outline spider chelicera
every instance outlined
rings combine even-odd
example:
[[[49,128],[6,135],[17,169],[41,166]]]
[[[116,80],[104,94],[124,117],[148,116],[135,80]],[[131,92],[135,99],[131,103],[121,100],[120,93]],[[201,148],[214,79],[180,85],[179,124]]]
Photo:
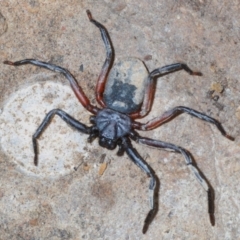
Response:
[[[73,76],[67,69],[45,62],[40,61],[33,59],[27,59],[14,62],[8,61],[4,61],[5,64],[16,66],[27,64],[31,64],[61,73],[68,79],[73,90],[76,96],[85,109],[94,114],[89,118],[92,126],[88,126],[78,121],[60,109],[52,109],[46,116],[32,137],[34,154],[34,164],[38,166],[38,149],[37,140],[54,116],[58,115],[68,124],[82,133],[89,134],[88,142],[92,142],[95,138],[99,137],[99,145],[110,150],[114,149],[118,146],[117,155],[121,156],[125,152],[132,161],[150,177],[150,182],[149,186],[150,194],[150,209],[145,220],[142,231],[145,233],[156,214],[158,209],[157,197],[159,181],[154,171],[131,144],[131,139],[142,144],[157,148],[171,151],[182,154],[187,164],[200,184],[208,194],[208,211],[212,226],[215,222],[214,215],[214,192],[211,186],[197,167],[190,153],[185,149],[176,145],[158,140],[140,136],[135,130],[140,130],[145,131],[152,130],[167,122],[182,113],[186,113],[190,115],[215,125],[222,135],[231,140],[235,140],[225,132],[220,122],[202,113],[187,107],[182,106],[178,106],[145,123],[136,122],[135,119],[143,118],[150,112],[154,96],[156,79],[161,76],[180,70],[184,70],[191,75],[201,76],[201,73],[192,71],[186,64],[181,63],[177,63],[158,68],[147,74],[142,81],[142,87],[134,82],[131,76],[136,73],[135,66],[142,68],[143,72],[147,71],[141,60],[136,60],[135,64],[128,62],[129,67],[125,73],[119,72],[117,67],[119,63],[112,66],[114,59],[114,50],[110,38],[106,29],[102,24],[94,20],[89,10],[86,11],[89,19],[95,26],[99,28],[106,51],[106,58],[97,82],[96,91],[96,99],[101,108],[92,105],[87,97]]]

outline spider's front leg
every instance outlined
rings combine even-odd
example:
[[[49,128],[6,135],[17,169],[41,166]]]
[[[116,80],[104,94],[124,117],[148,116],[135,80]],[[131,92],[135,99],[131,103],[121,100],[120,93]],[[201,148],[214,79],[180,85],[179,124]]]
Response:
[[[83,124],[76,120],[68,114],[62,110],[60,109],[53,109],[47,114],[42,122],[32,137],[33,146],[34,154],[34,163],[37,167],[38,163],[38,149],[37,140],[40,135],[41,135],[48,125],[53,117],[56,115],[60,116],[63,120],[64,121],[72,127],[83,133],[92,135],[93,127],[89,127]]]
[[[208,182],[205,177],[198,168],[194,162],[194,161],[191,155],[187,150],[173,144],[161,141],[148,138],[139,136],[136,132],[132,132],[130,136],[134,140],[139,143],[153,147],[172,151],[178,153],[182,154],[184,156],[186,164],[190,168],[194,175],[197,180],[208,194],[208,211],[211,224],[213,226],[215,225],[214,208],[214,191],[210,184]]]
[[[159,181],[155,174],[153,170],[144,160],[139,154],[132,146],[130,140],[126,138],[122,138],[122,145],[125,151],[131,160],[140,168],[151,178],[150,181],[149,187],[150,201],[150,207],[151,209],[148,214],[144,222],[144,225],[142,231],[145,234],[147,230],[150,223],[151,223],[155,216],[158,210],[158,206],[157,197]]]

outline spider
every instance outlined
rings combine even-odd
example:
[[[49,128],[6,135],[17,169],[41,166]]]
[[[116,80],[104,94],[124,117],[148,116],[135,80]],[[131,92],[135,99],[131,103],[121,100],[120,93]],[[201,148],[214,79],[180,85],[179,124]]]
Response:
[[[184,69],[188,74],[192,75],[201,76],[201,72],[194,72],[185,63],[177,63],[158,68],[149,73],[146,69],[144,64],[138,59],[135,60],[135,65],[128,62],[128,69],[123,73],[118,69],[119,63],[117,63],[112,67],[114,59],[114,50],[108,33],[106,28],[92,17],[91,12],[87,9],[87,15],[90,21],[100,30],[102,39],[106,50],[106,58],[99,76],[97,82],[95,93],[97,102],[101,107],[93,106],[74,77],[68,70],[50,63],[40,61],[33,59],[27,59],[14,62],[4,60],[4,64],[16,66],[27,64],[31,64],[56,72],[63,74],[68,80],[76,96],[84,108],[93,114],[90,118],[91,126],[87,126],[75,119],[64,111],[60,109],[54,109],[49,111],[32,137],[34,156],[34,164],[38,166],[38,149],[37,140],[49,124],[52,118],[56,115],[60,116],[66,123],[80,132],[85,134],[89,134],[88,142],[92,142],[95,138],[99,138],[99,146],[112,150],[118,147],[117,155],[122,156],[125,152],[133,163],[134,163],[150,177],[149,192],[150,190],[150,209],[145,219],[142,231],[144,234],[153,220],[158,210],[158,189],[159,181],[154,171],[131,144],[131,139],[138,143],[160,149],[169,150],[183,155],[186,163],[190,168],[196,178],[208,195],[208,211],[211,223],[214,227],[215,222],[214,211],[214,192],[211,186],[196,165],[192,156],[189,151],[179,146],[166,142],[145,137],[140,136],[136,130],[145,131],[153,130],[176,117],[181,113],[185,113],[202,120],[211,123],[216,126],[223,136],[233,141],[235,139],[226,133],[220,122],[205,114],[184,106],[178,106],[145,123],[142,123],[134,120],[145,117],[150,112],[154,97],[156,79],[161,76]],[[141,79],[141,86],[135,82],[133,76],[136,72],[136,68],[139,68],[139,72],[147,72],[147,75]]]

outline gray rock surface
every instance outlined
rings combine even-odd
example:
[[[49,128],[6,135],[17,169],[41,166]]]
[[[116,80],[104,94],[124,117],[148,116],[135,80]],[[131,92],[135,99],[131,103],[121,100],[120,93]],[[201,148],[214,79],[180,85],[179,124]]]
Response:
[[[145,235],[141,233],[143,222],[148,211],[148,189],[149,179],[125,155],[121,158],[116,156],[116,151],[108,151],[99,147],[97,141],[90,144],[86,143],[87,136],[83,136],[70,128],[56,116],[40,139],[40,162],[38,168],[34,167],[31,137],[45,115],[50,109],[58,107],[89,125],[89,113],[79,104],[71,90],[66,79],[61,75],[29,65],[15,68],[11,66],[0,64],[0,234],[0,239],[110,239],[154,239],[240,239],[240,193],[239,189],[240,169],[240,72],[239,68],[240,46],[239,16],[240,6],[238,1],[206,1],[202,0],[194,1],[126,1],[68,1],[24,1],[2,0],[0,11],[0,63],[5,60],[13,61],[28,58],[34,58],[44,61],[48,61],[66,68],[74,75],[92,102],[96,104],[94,90],[105,56],[104,48],[99,31],[87,18],[86,9],[91,10],[94,18],[106,26],[109,32],[115,49],[116,58],[135,57],[145,62],[149,71],[161,66],[177,62],[187,63],[191,69],[203,72],[203,77],[190,76],[183,71],[168,75],[158,79],[154,103],[150,114],[142,121],[144,122],[178,105],[187,106],[206,113],[220,121],[228,133],[236,138],[235,142],[228,141],[219,133],[215,127],[184,114],[155,130],[141,133],[142,135],[174,143],[188,149],[193,155],[198,165],[215,190],[216,226],[210,226],[207,210],[207,195],[191,173],[180,155],[133,144],[156,172],[161,182],[159,194],[159,212]],[[100,170],[103,162],[108,163],[104,173]]]

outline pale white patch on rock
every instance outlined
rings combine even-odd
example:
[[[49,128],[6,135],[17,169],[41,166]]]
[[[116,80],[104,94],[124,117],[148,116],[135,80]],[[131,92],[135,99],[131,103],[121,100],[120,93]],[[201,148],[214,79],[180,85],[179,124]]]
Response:
[[[69,86],[57,83],[49,82],[37,83],[23,88],[14,93],[7,101],[0,115],[0,142],[2,148],[11,161],[15,162],[20,170],[27,174],[43,177],[52,177],[67,174],[74,171],[74,167],[79,165],[84,158],[88,156],[84,149],[87,143],[86,140],[88,136],[70,128],[60,117],[56,115],[38,140],[39,151],[38,166],[36,167],[33,162],[34,157],[32,143],[32,136],[48,112],[53,109],[59,108],[65,111],[76,119],[86,124],[89,124],[89,113],[80,104]]]

